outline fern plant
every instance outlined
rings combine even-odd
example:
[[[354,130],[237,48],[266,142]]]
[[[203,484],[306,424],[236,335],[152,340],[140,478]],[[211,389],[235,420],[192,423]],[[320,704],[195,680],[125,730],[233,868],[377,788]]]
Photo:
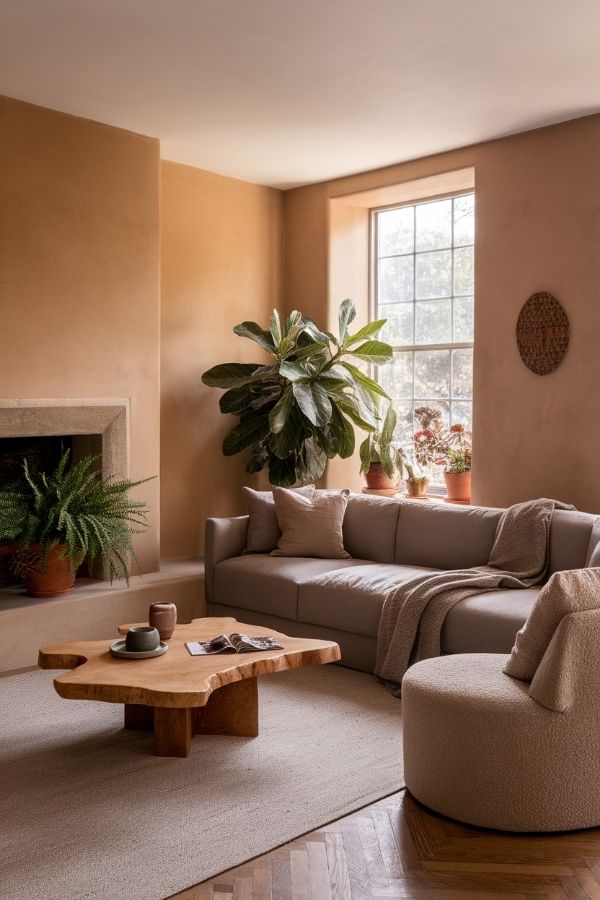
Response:
[[[18,547],[15,563],[17,574],[24,576],[31,568],[43,567],[49,550],[59,544],[62,557],[69,559],[76,570],[86,556],[89,563],[100,560],[109,579],[125,579],[129,584],[129,564],[135,557],[132,537],[146,529],[148,509],[145,502],[129,499],[129,490],[151,479],[134,482],[127,479],[104,479],[93,467],[98,457],[89,456],[69,468],[70,451],[66,450],[53,473],[33,472],[24,460],[22,481],[0,491],[0,541],[14,541]]]

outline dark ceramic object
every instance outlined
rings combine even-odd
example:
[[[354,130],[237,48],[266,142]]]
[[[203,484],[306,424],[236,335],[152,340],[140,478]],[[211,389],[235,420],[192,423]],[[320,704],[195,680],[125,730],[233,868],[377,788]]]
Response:
[[[160,645],[160,636],[158,631],[155,627],[147,626],[133,626],[127,632],[125,644],[128,651],[133,652],[151,651],[157,649]]]
[[[168,640],[172,637],[175,627],[177,619],[177,609],[174,603],[168,602],[156,602],[150,605],[149,612],[149,624],[158,630],[162,641]]]

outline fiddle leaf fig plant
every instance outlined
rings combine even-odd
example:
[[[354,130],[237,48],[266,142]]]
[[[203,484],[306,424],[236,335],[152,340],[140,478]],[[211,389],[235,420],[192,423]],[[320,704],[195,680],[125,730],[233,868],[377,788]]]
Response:
[[[215,366],[204,373],[202,379],[204,384],[226,390],[219,402],[221,412],[239,416],[239,422],[223,440],[223,453],[228,457],[251,447],[246,472],[253,473],[268,467],[270,483],[281,486],[313,481],[322,475],[328,458],[352,456],[355,446],[354,425],[368,432],[376,432],[385,418],[390,399],[386,392],[356,364],[365,361],[381,365],[392,358],[392,346],[375,339],[386,320],[377,320],[352,333],[350,327],[357,314],[353,301],[347,298],[340,306],[338,318],[338,336],[320,330],[314,322],[297,311],[292,311],[283,322],[275,310],[266,330],[253,322],[244,322],[234,328],[234,333],[254,341],[272,357],[267,364],[226,363]]]

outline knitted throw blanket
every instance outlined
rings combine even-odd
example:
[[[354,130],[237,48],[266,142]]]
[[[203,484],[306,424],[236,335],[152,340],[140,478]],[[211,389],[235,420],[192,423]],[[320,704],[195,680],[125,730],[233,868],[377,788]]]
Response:
[[[393,589],[386,598],[379,623],[376,667],[375,672],[396,696],[400,696],[402,678],[410,665],[420,660],[441,655],[441,632],[446,615],[455,604],[472,595],[498,589],[527,588],[544,582],[548,570],[550,525],[554,509],[574,509],[573,506],[549,499],[539,499],[514,505],[504,512],[498,524],[494,542],[487,565],[418,576]]]

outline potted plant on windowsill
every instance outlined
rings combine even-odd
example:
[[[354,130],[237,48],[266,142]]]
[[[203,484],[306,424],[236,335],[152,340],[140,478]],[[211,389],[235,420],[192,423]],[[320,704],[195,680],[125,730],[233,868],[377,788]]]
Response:
[[[435,407],[420,407],[415,410],[415,414],[421,425],[421,430],[416,432],[413,438],[416,459],[423,465],[444,466],[444,478],[446,485],[448,502],[469,503],[471,494],[471,469],[472,455],[471,434],[463,424],[456,423],[445,427],[441,420],[441,411]]]
[[[454,429],[454,434],[458,436],[457,445],[448,449],[446,456],[446,466],[444,472],[444,477],[448,494],[446,499],[450,502],[470,503],[471,494],[471,474],[472,454],[470,437],[462,425],[454,425],[450,430]]]
[[[427,488],[429,484],[429,478],[425,475],[415,473],[416,463],[408,460],[405,451],[399,451],[399,459],[398,466],[401,476],[403,475],[403,470],[407,470],[405,480],[407,496],[413,499],[427,499]]]
[[[69,453],[67,449],[53,473],[32,472],[24,460],[22,482],[0,491],[0,541],[13,541],[17,546],[12,565],[12,570],[24,580],[29,594],[35,597],[51,597],[67,593],[73,588],[77,570],[85,557],[91,565],[96,560],[100,560],[107,578],[129,580],[129,563],[135,559],[132,537],[147,527],[147,506],[144,502],[129,499],[128,492],[145,481],[104,479],[94,468],[96,458],[89,456],[68,469]]]
[[[368,490],[396,492],[398,484],[398,465],[401,458],[392,441],[396,425],[397,417],[394,409],[390,403],[381,429],[368,435],[362,443],[359,449],[361,463],[360,474],[364,474]]]

